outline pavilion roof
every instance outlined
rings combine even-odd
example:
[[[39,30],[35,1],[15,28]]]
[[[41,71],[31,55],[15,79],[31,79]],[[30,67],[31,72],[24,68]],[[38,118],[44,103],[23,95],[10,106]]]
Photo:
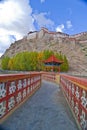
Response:
[[[44,63],[55,62],[59,63],[63,63],[63,61],[59,60],[53,55],[52,56],[48,58],[48,59],[44,61]]]

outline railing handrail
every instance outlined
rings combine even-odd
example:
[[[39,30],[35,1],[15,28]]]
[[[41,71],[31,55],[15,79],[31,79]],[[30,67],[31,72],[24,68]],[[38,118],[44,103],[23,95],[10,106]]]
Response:
[[[87,89],[87,79],[85,78],[77,77],[64,74],[60,74],[60,76],[61,76],[74,83],[77,85],[79,85],[79,87],[84,88],[86,91]]]
[[[33,73],[29,72],[29,73],[25,73],[11,74],[1,74],[0,77],[0,82],[12,81],[13,80],[26,78],[32,76],[34,76],[41,73],[37,72],[31,72]]]
[[[86,130],[87,128],[87,79],[85,78],[83,78],[72,76],[66,74],[62,74],[54,73],[57,75],[53,76],[55,75],[51,73],[43,73],[44,77],[43,75],[44,79],[52,81],[52,82],[55,81],[61,86],[61,89],[64,94],[65,97],[68,103],[73,114],[78,126],[80,130]]]
[[[85,78],[83,78],[72,76],[65,74],[60,74],[52,72],[30,72],[28,73],[10,74],[6,74],[0,75],[0,85],[2,91],[2,95],[0,95],[0,114],[1,118],[2,118],[8,114],[10,110],[15,108],[16,105],[20,105],[20,103],[25,101],[29,96],[29,95],[33,93],[37,90],[41,83],[41,74],[44,79],[49,80],[53,82],[57,81],[60,85],[65,96],[71,108],[71,109],[76,117],[76,119],[79,123],[79,124],[83,130],[87,130],[84,128],[87,128],[86,121],[87,123],[87,79]],[[1,115],[1,114],[3,110],[3,115]],[[4,94],[3,96],[3,92],[4,90]],[[9,108],[11,107],[11,109]]]
[[[24,73],[18,74],[4,74],[0,75],[0,122],[2,122],[4,118],[5,118],[9,115],[11,111],[13,111],[18,107],[25,101],[40,87],[41,83],[41,73],[39,72],[35,72],[31,73],[26,73],[22,74]]]

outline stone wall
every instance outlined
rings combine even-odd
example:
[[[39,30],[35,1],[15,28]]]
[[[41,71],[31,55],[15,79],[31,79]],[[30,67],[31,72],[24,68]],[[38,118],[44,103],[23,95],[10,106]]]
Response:
[[[37,37],[37,32],[32,32],[34,33],[29,33],[27,37],[28,41],[30,39],[36,39]]]
[[[51,32],[47,30],[49,29],[43,28],[40,30],[41,31],[29,33],[27,37],[28,41],[30,39],[38,39],[36,38],[40,39],[44,37],[45,36],[48,40],[48,38],[52,39],[51,38],[55,40],[56,39],[60,37],[62,38],[67,37],[68,37],[70,36],[64,33],[58,32]]]

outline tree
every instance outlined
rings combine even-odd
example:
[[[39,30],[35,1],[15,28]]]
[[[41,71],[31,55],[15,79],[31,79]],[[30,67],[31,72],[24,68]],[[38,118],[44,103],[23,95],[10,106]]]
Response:
[[[69,68],[68,60],[67,59],[65,55],[63,56],[62,57],[63,63],[60,67],[61,71],[67,72]]]
[[[7,56],[3,58],[2,61],[1,66],[2,64],[2,69],[7,70],[9,69],[8,65],[10,58]]]
[[[38,61],[37,66],[38,71],[39,70],[43,70],[44,69],[43,58],[43,52],[39,52],[38,54],[37,61]]]
[[[13,69],[14,62],[13,58],[11,58],[8,63],[8,66],[9,70],[13,70],[14,68]]]
[[[60,60],[65,62],[60,66],[62,72],[63,71],[68,71],[69,67],[68,61],[66,57],[67,56],[62,55],[64,54],[54,53],[54,52],[50,50],[46,50],[42,52],[23,52],[19,53],[13,57],[12,58],[6,57],[5,56],[2,60],[2,68],[5,69],[16,70],[20,70],[25,71],[23,70],[29,71],[33,71],[33,70],[37,71],[40,70],[44,70],[45,66],[44,65],[44,60],[48,59],[50,56],[54,55]],[[57,67],[55,67],[55,71],[57,71]],[[48,70],[50,70],[50,67],[48,67]]]
[[[49,58],[50,56],[54,54],[54,52],[50,50],[46,50],[44,51],[43,52],[43,60],[45,60]]]

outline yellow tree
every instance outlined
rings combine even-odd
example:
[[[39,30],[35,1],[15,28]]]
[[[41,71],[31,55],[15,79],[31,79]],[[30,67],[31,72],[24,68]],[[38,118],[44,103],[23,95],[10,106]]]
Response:
[[[37,61],[38,59],[38,65],[37,63],[38,68],[37,66],[38,70],[43,70],[43,66],[44,68],[43,63],[43,52],[39,52],[38,55],[37,59],[38,57]]]
[[[11,71],[12,70],[14,69],[13,65],[14,67],[14,60],[15,59],[11,58],[8,63],[8,67]]]

